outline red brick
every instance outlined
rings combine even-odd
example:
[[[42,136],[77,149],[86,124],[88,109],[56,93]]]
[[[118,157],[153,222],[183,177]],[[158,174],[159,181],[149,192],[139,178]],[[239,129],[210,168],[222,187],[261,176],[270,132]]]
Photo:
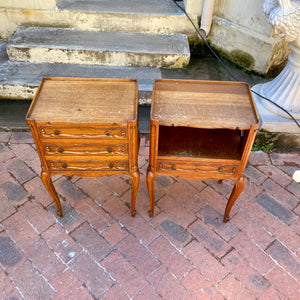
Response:
[[[246,194],[248,197],[253,198],[257,197],[263,190],[263,188],[259,185],[255,184],[257,183],[252,182],[247,178],[246,177],[245,184],[245,185],[243,189],[242,194]],[[240,195],[237,200],[236,200],[238,204],[239,204]]]
[[[270,178],[275,181],[280,185],[283,187],[284,187],[291,183],[292,179],[291,177],[286,174],[280,169],[275,166],[269,165],[265,166],[259,166],[258,169],[264,173]]]
[[[181,182],[177,182],[170,187],[167,191],[168,194],[182,205],[194,213],[200,209],[204,203],[201,197],[201,193],[195,188],[191,185],[189,184],[185,181],[179,181]]]
[[[55,217],[57,222],[65,229],[67,233],[71,232],[76,228],[80,226],[81,224],[85,222],[85,219],[66,201],[62,201],[64,202],[61,202],[62,207],[63,217],[58,217],[57,214],[57,209],[55,204],[49,206],[48,211]]]
[[[293,276],[298,280],[300,279],[300,259],[296,256],[287,248],[283,245],[277,240],[274,241],[274,242],[266,251],[274,260],[286,270]]]
[[[207,186],[204,181],[200,180],[187,179],[183,178],[177,178],[177,181],[185,181],[189,184],[196,188],[199,192],[203,190],[203,189],[207,187]]]
[[[133,265],[145,276],[147,276],[161,265],[159,261],[155,258],[152,255],[140,242],[131,235],[128,235],[127,237],[120,242],[117,246],[117,247],[120,251],[131,263]]]
[[[31,246],[39,239],[39,235],[37,233],[26,221],[21,214],[17,213],[12,216],[4,221],[2,224],[3,225],[5,230],[12,238],[22,250],[24,250]]]
[[[116,218],[118,218],[125,213],[130,215],[130,212],[128,208],[125,204],[119,197],[115,196],[107,201],[103,204],[103,208],[112,216]]]
[[[65,198],[66,198],[69,203],[73,206],[74,206],[81,201],[85,201],[84,200],[87,196],[79,189],[68,179],[65,177],[61,177],[60,179],[56,181],[54,185],[55,185],[56,191],[60,194]]]
[[[249,164],[252,165],[263,165],[270,164],[270,159],[268,153],[265,153],[261,151],[259,151],[253,152],[253,150],[250,154],[249,159]]]
[[[231,219],[231,223],[236,225],[250,240],[254,240],[256,244],[260,246],[261,248],[265,249],[274,239],[263,227],[258,224],[257,224],[256,220],[251,218],[245,213],[241,211],[235,216]]]
[[[30,143],[32,144],[34,143],[31,132],[13,132],[11,136],[10,143],[14,143],[19,144],[23,143],[26,144]]]
[[[97,262],[99,262],[105,257],[109,254],[112,249],[104,239],[103,237],[88,224],[84,223],[74,231],[71,235],[75,240],[76,242],[86,249],[87,252],[92,255]]]
[[[211,187],[219,193],[221,194],[226,198],[228,198],[230,195],[234,185],[234,182],[231,180],[223,180],[223,181],[220,185],[218,181],[219,180],[206,180],[205,183]]]
[[[4,167],[4,165],[3,167],[0,163],[0,185],[8,181],[10,181],[15,180],[12,177]]]
[[[8,236],[6,232],[4,232],[4,231],[0,233],[0,266],[5,270],[7,274],[9,273],[23,263],[24,259],[24,255],[23,254],[18,248],[15,242]]]
[[[206,204],[198,211],[197,216],[201,218],[203,222],[219,235],[226,241],[228,241],[238,234],[239,230],[231,223],[233,222],[224,223],[223,220],[223,215],[222,215],[218,212],[208,205]]]
[[[294,252],[296,252],[299,248],[300,243],[300,239],[299,235],[295,232],[291,231],[289,226],[282,222],[272,215],[266,212],[263,214],[257,215],[256,219],[257,218],[261,226],[263,226],[265,229],[276,237],[284,244],[290,249]]]
[[[253,166],[249,165],[245,168],[245,176],[248,178],[249,182],[256,183],[254,184],[261,185],[267,178],[268,177],[257,168]],[[263,167],[265,167],[264,165]]]
[[[94,178],[82,178],[76,182],[76,186],[77,186],[85,193],[91,198],[100,204],[103,204],[105,201],[113,196],[113,192],[107,189],[98,179]]]
[[[0,222],[1,222],[5,219],[12,215],[16,210],[12,204],[0,193],[0,208],[1,206],[0,213]]]
[[[300,284],[293,279],[288,273],[284,272],[281,268],[277,267],[270,272],[270,273],[266,275],[266,279],[270,281],[273,286],[277,289],[285,296],[290,300],[297,300],[299,299],[300,291]]]
[[[84,199],[86,200],[80,202],[73,207],[79,212],[82,217],[86,220],[95,228],[99,231],[100,231],[106,228],[113,220],[98,204],[89,198]]]
[[[27,163],[32,161],[39,160],[39,157],[37,152],[35,148],[30,144],[13,144],[9,147],[13,150],[13,152],[17,154],[18,158],[19,157]]]
[[[163,298],[164,299],[193,299],[192,295],[179,283],[165,267],[162,267],[162,268],[150,275],[148,279],[152,284],[156,290]]]
[[[15,157],[15,156],[14,152],[9,149],[10,148],[1,143],[0,146],[0,162],[5,162]]]
[[[193,214],[178,202],[167,195],[160,199],[157,205],[178,224],[185,228],[190,224],[196,219],[196,216]]]
[[[196,299],[202,300],[203,299],[220,300],[224,299],[222,295],[213,287],[209,281],[205,279],[197,269],[193,269],[181,282],[183,285],[194,297]]]
[[[152,241],[158,236],[157,232],[150,223],[137,214],[133,219],[130,214],[131,213],[127,213],[123,215],[122,215],[119,220],[133,235],[145,245],[147,245]]]
[[[0,131],[0,143],[5,143],[9,142],[10,138],[11,138],[12,132],[10,132]]]
[[[52,299],[55,293],[54,291],[35,267],[27,260],[15,270],[10,275],[15,285],[22,294],[25,299]]]
[[[55,224],[55,225],[51,227],[43,233],[42,237],[43,237],[46,242],[53,250],[59,257],[61,259],[67,264],[70,260],[79,255],[82,250],[82,248],[74,242],[74,241],[62,228],[59,224]]]
[[[125,293],[119,286],[115,284],[102,298],[103,299],[108,300],[125,299],[129,299],[129,298]]]
[[[193,225],[189,227],[189,232],[194,235],[197,239],[207,247],[209,251],[213,253],[216,257],[221,257],[227,253],[230,249],[232,247],[228,244],[222,239],[214,232],[208,227],[200,221],[199,220],[192,224]]]
[[[218,193],[213,189],[209,186],[199,193],[199,197],[201,198],[202,206],[206,203],[211,207],[213,208],[221,214],[223,215],[225,210],[226,204],[228,200],[228,199]],[[234,205],[231,211],[231,215],[234,215],[237,211],[237,209],[235,205]],[[201,208],[200,206],[199,209]]]
[[[123,289],[127,292],[130,297],[132,297],[148,283],[146,281],[141,274],[137,272],[135,268],[130,264],[127,261],[118,251],[115,251],[107,257],[101,264],[110,274],[118,283],[121,287]]]
[[[299,201],[297,197],[289,192],[285,189],[278,185],[278,183],[268,179],[268,181],[267,179],[263,185],[263,186],[267,193],[279,203],[288,209],[292,209],[296,207],[298,205],[298,201]]]
[[[180,279],[192,269],[192,266],[188,260],[173,247],[170,244],[165,238],[161,237],[159,237],[149,245],[149,249],[156,255],[163,264],[164,267],[168,268],[169,271],[176,276],[178,280]]]
[[[38,177],[36,177],[24,184],[25,189],[34,197],[34,201],[36,201],[42,204],[42,206],[46,208],[48,206],[54,201],[53,199],[45,188],[40,178]]]
[[[14,285],[9,278],[1,268],[0,269],[0,299],[8,299],[8,297],[10,294],[14,289],[15,288]]]
[[[113,286],[113,282],[108,275],[104,272],[102,268],[97,265],[87,254],[83,253],[74,260],[69,263],[69,265],[72,270],[79,279],[88,289],[93,296],[98,299],[102,299],[102,296]]]
[[[41,233],[55,223],[55,221],[52,215],[47,212],[40,204],[34,201],[29,201],[20,207],[19,211],[37,232]]]
[[[255,300],[256,298],[255,296],[251,295],[247,289],[236,279],[232,276],[234,275],[229,274],[226,278],[221,281],[218,286],[218,291],[223,294],[223,296],[227,299],[236,299],[251,300]]]
[[[269,283],[255,270],[235,251],[232,251],[222,259],[222,262],[241,283],[249,290],[252,295],[258,296],[264,292],[269,287]]]
[[[119,223],[115,222],[105,230],[101,232],[102,235],[110,244],[114,246],[115,245],[120,241],[125,238],[128,234],[124,227],[121,227]]]
[[[143,290],[138,293],[138,295],[133,299],[136,300],[160,300],[162,299],[153,288],[149,285],[147,285]]]
[[[273,165],[280,165],[278,166],[287,165],[294,165],[300,167],[300,152],[293,152],[291,153],[274,153],[270,155],[271,159]]]
[[[157,230],[159,230],[163,236],[164,236],[176,246],[176,248],[181,249],[192,240],[192,236],[188,231],[178,224],[171,219],[168,215],[163,212],[161,212],[161,213],[157,215],[151,220]]]
[[[290,185],[286,187],[286,189],[297,197],[298,197],[299,200],[300,196],[300,184],[294,181],[290,183]]]
[[[237,251],[240,255],[248,261],[252,267],[254,267],[259,273],[263,273],[263,274],[267,273],[273,268],[275,264],[274,263],[267,255],[267,254],[260,249],[243,234],[245,233],[239,233],[236,237],[231,240],[230,243]]]
[[[23,298],[20,294],[18,290],[16,288],[10,292],[5,299],[12,300],[14,300],[23,299]]]
[[[299,217],[295,220],[296,221],[292,223],[289,227],[293,232],[294,233],[299,233],[300,231],[300,219]],[[300,245],[299,248],[300,250]]]
[[[277,290],[273,287],[272,286],[268,288],[269,289],[265,291],[259,298],[259,300],[269,300],[280,299],[284,299],[285,297]]]
[[[125,181],[122,177],[123,176],[117,175],[113,176],[105,176],[98,179],[98,180],[112,191],[120,196],[122,196],[127,190],[131,188],[131,186],[129,182],[129,177],[126,176],[127,181],[126,179]]]
[[[65,265],[60,261],[52,250],[48,246],[43,240],[40,240],[34,244],[31,248],[26,249],[25,253],[27,257],[31,260],[37,269],[44,275],[48,282],[52,283],[54,281],[59,278],[61,273],[66,269],[66,265]]]
[[[59,278],[54,282],[53,281],[52,285],[55,289],[57,291],[56,295],[51,300],[72,299],[89,300],[93,300],[94,298],[89,293],[86,287],[85,288],[82,284],[69,269],[68,271],[63,272]]]
[[[183,252],[192,263],[204,276],[207,279],[215,285],[223,278],[228,274],[228,270],[225,269],[223,265],[204,248],[200,243],[194,241],[186,246],[183,250]]]
[[[3,194],[13,205],[17,207],[25,203],[28,199],[30,195],[27,192],[19,183],[12,178],[10,178],[9,181],[3,182],[5,183],[0,184],[0,190]]]

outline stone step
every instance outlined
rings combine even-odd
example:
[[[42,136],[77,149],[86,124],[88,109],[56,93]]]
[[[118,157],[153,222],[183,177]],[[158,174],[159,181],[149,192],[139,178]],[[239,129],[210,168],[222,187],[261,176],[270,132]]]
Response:
[[[146,1],[136,0],[57,0],[57,9],[54,16],[57,24],[63,24],[73,29],[82,30],[112,31],[123,32],[157,33],[162,34],[177,34],[195,35],[194,28],[181,10],[174,4],[172,0],[148,0]],[[190,16],[196,25],[198,22],[197,16]],[[47,18],[51,23],[51,18]]]
[[[138,79],[138,87],[139,91],[138,95],[139,99],[139,104],[143,105],[151,103],[151,97],[152,93],[153,81],[161,78],[161,70],[157,68],[133,67],[111,67],[94,65],[70,64],[48,63],[39,63],[17,62],[6,61],[1,63],[0,64],[0,99],[31,100],[34,96],[40,82],[43,77],[78,77],[101,78],[129,78]]]
[[[7,45],[7,53],[11,61],[61,63],[84,64],[115,66],[133,66],[175,68],[180,68],[185,66],[189,63],[190,55],[188,40],[187,36],[183,35],[167,35],[138,33],[83,31],[53,28],[31,28],[20,27],[14,35]]]

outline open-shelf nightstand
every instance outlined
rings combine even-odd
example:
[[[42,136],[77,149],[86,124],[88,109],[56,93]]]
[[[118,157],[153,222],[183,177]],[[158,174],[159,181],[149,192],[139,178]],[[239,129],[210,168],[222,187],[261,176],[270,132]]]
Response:
[[[53,78],[44,78],[31,105],[27,115],[26,120],[31,130],[41,162],[41,178],[43,183],[55,202],[59,216],[62,216],[61,204],[51,179],[52,175],[58,174],[94,177],[119,174],[129,174],[132,183],[131,204],[131,215],[135,216],[135,201],[139,185],[138,154],[138,96],[137,80],[129,79]]]
[[[155,198],[154,191],[154,182],[157,175],[179,176],[194,179],[218,179],[220,184],[223,179],[231,179],[235,181],[234,187],[226,206],[224,217],[224,222],[228,221],[231,208],[241,192],[245,184],[244,172],[259,125],[259,120],[249,87],[246,83],[226,82],[200,81],[174,80],[162,79],[154,81],[150,121],[150,154],[147,175],[147,183],[150,200],[150,218],[154,215]]]

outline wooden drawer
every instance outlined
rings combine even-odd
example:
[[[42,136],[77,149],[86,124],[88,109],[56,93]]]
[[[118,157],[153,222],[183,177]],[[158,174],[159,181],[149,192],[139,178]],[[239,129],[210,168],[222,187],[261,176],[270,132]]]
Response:
[[[233,164],[220,164],[216,163],[216,164],[212,163],[182,162],[176,162],[160,161],[159,159],[158,164],[158,170],[162,171],[173,172],[179,171],[188,172],[196,172],[209,173],[228,174],[233,175],[237,173],[238,166]]]
[[[71,155],[127,155],[128,153],[128,144],[112,145],[59,145],[55,145],[47,144],[43,146],[45,155],[47,156],[56,155],[54,156],[60,155],[58,156]]]
[[[54,161],[49,160],[48,163],[50,170],[55,171],[110,171],[125,171],[129,169],[129,164],[127,160],[109,161],[60,161]]]
[[[123,139],[127,139],[127,127],[122,128],[122,127],[97,128],[95,127],[64,127],[43,126],[39,127],[40,138],[57,138],[55,139],[68,138],[68,139],[77,138],[75,139],[82,138],[112,139],[114,138]]]

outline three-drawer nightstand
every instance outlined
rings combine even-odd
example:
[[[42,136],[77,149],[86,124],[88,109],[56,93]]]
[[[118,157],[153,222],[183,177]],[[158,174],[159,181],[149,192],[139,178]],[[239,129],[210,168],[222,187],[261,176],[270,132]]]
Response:
[[[29,109],[26,120],[31,130],[41,162],[41,178],[44,185],[54,200],[57,208],[57,214],[62,217],[62,211],[60,201],[50,176],[57,174],[62,174],[70,177],[74,175],[80,176],[95,177],[118,174],[129,174],[132,186],[131,199],[131,214],[135,217],[135,201],[139,185],[138,154],[139,143],[138,136],[138,96],[137,80],[131,79],[65,78],[44,78],[41,82],[35,97]]]
[[[150,147],[149,164],[147,174],[147,183],[150,200],[150,218],[154,215],[155,198],[154,189],[154,182],[157,175],[179,176],[192,179],[218,179],[220,184],[223,179],[232,179],[235,183],[234,187],[226,206],[224,217],[224,222],[228,221],[231,208],[243,189],[245,181],[244,172],[259,125],[259,120],[249,87],[246,83],[226,82],[200,81],[174,80],[161,79],[154,82],[150,121]]]

